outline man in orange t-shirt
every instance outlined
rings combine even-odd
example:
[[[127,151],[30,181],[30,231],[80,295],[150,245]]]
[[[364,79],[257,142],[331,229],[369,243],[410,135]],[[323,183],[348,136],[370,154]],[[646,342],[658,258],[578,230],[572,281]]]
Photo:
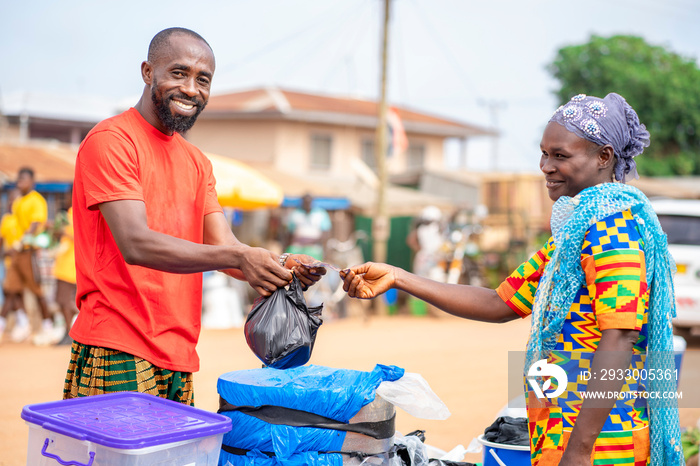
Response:
[[[211,163],[197,148],[182,137],[206,105],[215,66],[214,55],[208,43],[194,31],[174,27],[158,33],[149,44],[148,59],[140,67],[145,90],[136,106],[95,126],[82,143],[77,156],[73,196],[78,316],[69,334],[74,340],[63,398],[117,391],[137,391],[150,393],[193,405],[192,372],[199,369],[199,359],[195,349],[201,328],[202,271],[219,270],[246,281],[264,297],[291,281],[294,259],[240,243],[233,234],[217,200]],[[316,282],[325,269],[293,268],[305,287]],[[313,259],[301,256],[302,262]]]

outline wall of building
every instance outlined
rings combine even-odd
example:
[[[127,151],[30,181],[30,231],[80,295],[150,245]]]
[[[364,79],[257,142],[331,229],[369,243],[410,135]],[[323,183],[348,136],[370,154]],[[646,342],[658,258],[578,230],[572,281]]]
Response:
[[[437,136],[418,135],[414,136],[409,135],[409,150],[411,144],[422,144],[425,148],[424,169],[436,171],[443,170],[445,167],[444,156],[444,138]],[[403,161],[402,168],[397,170],[398,173],[408,168],[406,158],[408,156],[408,152],[403,154]]]
[[[485,223],[496,231],[502,231],[503,235],[493,235],[492,239],[499,237],[502,241],[498,244],[494,241],[493,248],[505,250],[512,247],[516,243],[526,249],[531,249],[542,234],[547,232],[553,203],[549,198],[542,174],[530,173],[509,174],[505,173],[484,174],[482,182],[481,200],[488,207],[489,215]]]
[[[200,120],[187,135],[188,139],[203,150],[249,162],[262,163],[272,163],[275,169],[297,174],[316,174],[345,177],[352,173],[352,159],[362,159],[363,141],[374,141],[375,134],[373,130],[350,126],[328,125],[295,121],[246,120]],[[443,138],[438,136],[416,135],[409,135],[409,144],[424,146],[424,157],[423,170],[444,170]],[[327,136],[331,138],[331,158],[330,165],[327,169],[311,166],[312,135]],[[391,174],[402,173],[408,169],[408,151],[388,158],[387,171]]]
[[[0,122],[0,140],[11,143],[27,144],[30,141],[56,141],[77,147],[96,123],[97,122],[85,122],[67,121],[56,119],[36,118],[30,117],[23,127],[18,117],[11,116],[4,122]]]
[[[291,121],[280,124],[277,128],[276,161],[275,165],[277,169],[299,174],[312,174],[338,176],[347,175],[350,170],[349,157],[359,157],[359,148],[355,148],[354,141],[356,137],[355,128]],[[314,135],[331,138],[330,150],[330,166],[326,169],[313,166],[311,158],[312,146],[312,139]]]
[[[187,139],[205,152],[210,152],[248,162],[264,163],[273,161],[275,153],[276,124],[269,121],[217,120],[200,119],[187,134]]]
[[[0,133],[0,141],[8,143],[18,143],[20,138],[20,134],[19,125],[8,124],[0,128],[1,132]]]

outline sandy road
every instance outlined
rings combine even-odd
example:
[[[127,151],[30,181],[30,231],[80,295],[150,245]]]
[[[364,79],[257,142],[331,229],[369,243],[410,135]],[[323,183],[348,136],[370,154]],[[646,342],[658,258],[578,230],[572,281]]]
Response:
[[[426,430],[427,443],[447,451],[460,443],[466,445],[495,419],[496,414],[508,401],[508,352],[524,350],[530,321],[519,321],[501,325],[472,322],[447,316],[438,318],[394,316],[366,319],[355,318],[327,322],[320,328],[311,363],[333,367],[371,371],[376,363],[397,365],[409,371],[421,374],[451,411],[451,417],[444,421],[430,421],[414,418],[401,410],[397,411],[397,430],[404,433],[417,429]],[[0,466],[25,465],[28,429],[19,416],[24,405],[60,399],[69,352],[68,347],[35,347],[28,344],[3,343],[0,347],[0,369],[5,377],[0,405]],[[197,407],[212,411],[218,407],[217,378],[225,372],[261,367],[259,362],[247,347],[241,329],[226,330],[204,330],[198,348],[201,359],[201,369],[195,376]],[[700,344],[694,341],[685,354],[680,390],[697,390],[700,385]],[[681,410],[681,424],[685,426],[695,425],[700,415],[700,406]],[[480,461],[481,455],[467,455],[467,461]]]

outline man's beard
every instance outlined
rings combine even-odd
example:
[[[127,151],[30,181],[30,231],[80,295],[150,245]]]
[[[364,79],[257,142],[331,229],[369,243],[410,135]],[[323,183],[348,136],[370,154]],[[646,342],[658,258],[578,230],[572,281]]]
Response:
[[[160,98],[156,94],[157,83],[154,81],[152,88],[151,97],[156,109],[159,120],[167,130],[184,134],[194,125],[199,114],[204,110],[206,103],[201,103],[198,100],[190,98],[183,94],[177,95],[173,94]],[[197,110],[195,114],[191,116],[187,116],[175,114],[171,111],[170,103],[174,97],[178,97],[178,99],[191,103],[197,106]]]

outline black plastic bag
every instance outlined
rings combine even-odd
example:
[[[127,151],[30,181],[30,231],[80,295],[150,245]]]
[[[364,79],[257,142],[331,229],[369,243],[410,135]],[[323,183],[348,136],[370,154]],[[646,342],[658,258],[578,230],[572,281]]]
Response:
[[[308,308],[298,279],[295,275],[288,288],[279,288],[268,297],[261,297],[255,300],[253,307],[247,318],[244,328],[245,337],[248,345],[258,358],[267,366],[279,369],[285,369],[300,366],[309,361],[312,352],[318,328],[322,323],[321,315],[322,306]]]
[[[396,455],[404,466],[414,466],[414,463],[419,464],[427,464],[430,466],[475,466],[474,463],[443,460],[427,457],[427,450],[424,449],[422,444],[425,443],[425,430],[416,430],[407,434],[403,439],[399,440],[395,438],[394,446],[391,452]],[[415,436],[417,440],[413,439]]]
[[[530,444],[530,439],[528,431],[528,422],[527,418],[518,418],[507,416],[503,416],[496,419],[491,426],[487,427],[484,432],[484,439],[491,442],[502,444],[526,446]]]

